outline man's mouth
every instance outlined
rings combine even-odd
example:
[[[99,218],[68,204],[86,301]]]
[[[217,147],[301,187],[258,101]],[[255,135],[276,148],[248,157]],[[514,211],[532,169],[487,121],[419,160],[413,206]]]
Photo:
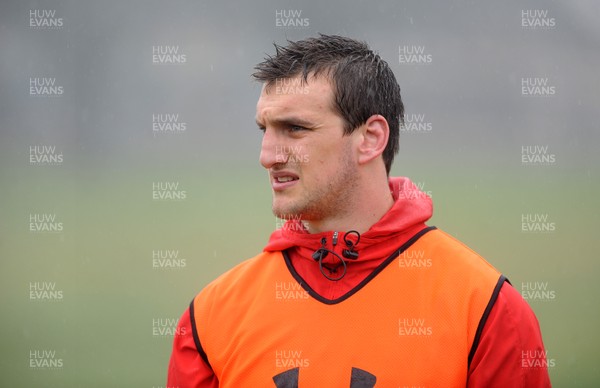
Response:
[[[278,191],[282,191],[296,184],[299,178],[296,174],[290,172],[284,171],[271,172],[272,180],[272,186],[273,190]]]
[[[281,183],[286,182],[288,182],[299,179],[289,176],[281,176],[283,177],[278,177],[274,178],[279,182]]]

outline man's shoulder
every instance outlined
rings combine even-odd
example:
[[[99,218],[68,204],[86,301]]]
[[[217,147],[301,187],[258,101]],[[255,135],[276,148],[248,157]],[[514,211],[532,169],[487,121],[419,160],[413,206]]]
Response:
[[[278,251],[272,252],[263,251],[251,258],[244,260],[222,274],[213,281],[214,282],[222,281],[222,279],[226,279],[232,277],[243,276],[250,271],[252,271],[258,267],[264,266],[267,262],[275,259],[282,258],[282,253]]]
[[[240,284],[243,284],[257,275],[258,271],[262,270],[274,260],[281,259],[283,262],[282,253],[278,252],[262,252],[251,258],[245,260],[228,270],[206,285],[197,296],[206,295],[217,292],[220,294],[233,292],[238,289]]]
[[[479,271],[490,271],[500,274],[498,270],[481,255],[472,249],[464,243],[453,236],[438,228],[426,234],[414,247],[419,249],[419,242],[427,245],[431,253],[439,263],[445,263],[453,267],[459,271],[461,267],[467,266]]]
[[[431,243],[433,243],[435,247],[440,247],[444,249],[472,255],[481,256],[471,248],[463,242],[457,238],[442,229],[436,227],[435,229],[425,235],[427,238],[431,239]]]

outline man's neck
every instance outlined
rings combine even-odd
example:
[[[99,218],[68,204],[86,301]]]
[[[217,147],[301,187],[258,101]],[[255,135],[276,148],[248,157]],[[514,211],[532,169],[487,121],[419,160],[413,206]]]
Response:
[[[362,196],[363,200],[356,200],[350,211],[343,212],[337,217],[331,217],[321,220],[306,220],[306,225],[310,234],[331,231],[342,231],[355,230],[362,234],[368,230],[384,216],[394,204],[394,201],[388,186],[386,182],[385,189],[374,190],[370,189]]]

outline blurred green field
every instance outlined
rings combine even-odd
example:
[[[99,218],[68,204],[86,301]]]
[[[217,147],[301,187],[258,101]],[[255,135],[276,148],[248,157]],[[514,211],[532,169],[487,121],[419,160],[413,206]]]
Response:
[[[0,259],[0,387],[164,387],[172,339],[169,330],[201,288],[229,268],[260,251],[277,224],[270,210],[271,196],[266,177],[257,160],[262,136],[254,123],[256,103],[262,87],[250,77],[257,63],[275,52],[273,45],[322,33],[347,35],[367,42],[389,65],[400,83],[408,121],[427,130],[403,130],[393,175],[407,175],[433,195],[435,212],[431,223],[464,241],[505,274],[519,291],[532,284],[543,284],[553,296],[529,301],[540,322],[551,365],[550,374],[555,387],[599,387],[600,266],[595,246],[600,214],[599,110],[600,14],[598,1],[448,1],[260,1],[247,2],[189,1],[7,1],[0,2]],[[183,201],[153,201],[152,182],[175,183],[186,193]],[[550,233],[522,233],[523,215],[547,216],[556,229]],[[54,216],[64,228],[60,233],[31,233],[30,215]],[[31,157],[44,156],[36,147],[51,147],[65,159],[57,166],[30,165]],[[184,64],[162,65],[152,60],[157,47],[187,56]],[[181,268],[154,268],[153,252],[176,252]],[[279,14],[294,12],[310,25],[300,28],[281,28]],[[63,89],[60,94],[31,95],[43,78]],[[56,298],[31,300],[31,285],[53,287]],[[553,157],[551,166],[521,166],[522,157]],[[553,92],[537,96],[522,92],[534,83],[549,85]],[[44,14],[60,28],[36,28],[30,21]],[[423,63],[404,63],[404,53],[414,50],[429,59]],[[552,22],[552,28],[528,28],[532,13],[538,22]],[[154,127],[169,124],[184,131],[155,131]],[[541,154],[528,150],[545,148]]]
[[[177,319],[193,297],[207,282],[242,260],[258,253],[275,227],[275,219],[270,212],[270,193],[264,173],[257,167],[233,172],[215,169],[169,171],[126,171],[106,169],[82,178],[71,168],[28,170],[29,180],[21,183],[19,170],[7,171],[5,191],[7,206],[2,206],[1,277],[2,330],[0,334],[0,372],[4,387],[164,387],[172,336],[155,334],[153,319]],[[600,373],[596,365],[600,312],[597,307],[599,264],[591,244],[598,219],[597,200],[600,188],[587,172],[566,171],[540,178],[545,169],[489,171],[466,169],[452,176],[425,167],[402,171],[424,185],[434,198],[435,214],[432,223],[466,242],[508,276],[519,291],[523,282],[545,281],[557,298],[530,302],[539,319],[549,357],[556,361],[550,372],[555,387],[593,387],[600,379]],[[519,229],[522,213],[547,213],[558,229],[550,234],[525,234]],[[30,213],[55,213],[64,226],[63,233],[34,233],[27,231]],[[184,201],[152,201],[152,181],[178,181],[187,194]],[[52,282],[64,294],[63,300],[39,301],[29,299],[30,282]],[[177,250],[186,263],[184,268],[153,268],[152,250]],[[57,369],[30,368],[30,350],[53,350],[64,365]]]

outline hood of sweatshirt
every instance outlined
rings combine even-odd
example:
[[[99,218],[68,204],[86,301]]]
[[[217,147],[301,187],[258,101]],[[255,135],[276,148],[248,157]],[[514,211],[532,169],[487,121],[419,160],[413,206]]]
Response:
[[[361,234],[359,242],[355,245],[354,249],[358,254],[356,261],[379,260],[390,254],[407,240],[420,230],[426,227],[425,223],[432,215],[433,207],[431,198],[423,192],[409,179],[405,177],[394,177],[389,179],[389,187],[395,203],[386,214],[367,231]],[[295,256],[305,258],[314,262],[313,253],[323,246],[341,255],[343,250],[348,248],[344,242],[343,238],[346,231],[332,231],[310,234],[300,220],[288,220],[282,227],[272,233],[264,251],[281,251],[286,250]],[[349,234],[348,239],[355,243],[357,239],[356,234]],[[335,257],[326,257],[323,262],[335,261]]]

